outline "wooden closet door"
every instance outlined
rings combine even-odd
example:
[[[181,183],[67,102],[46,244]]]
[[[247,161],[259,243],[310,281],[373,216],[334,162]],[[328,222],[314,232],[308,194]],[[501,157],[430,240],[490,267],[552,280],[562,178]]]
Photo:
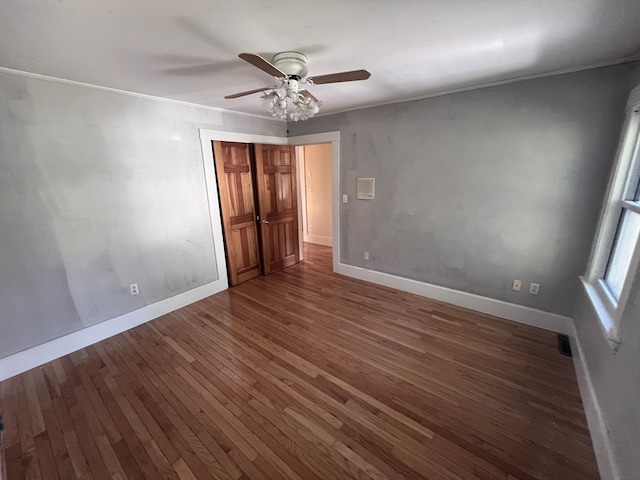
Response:
[[[255,148],[257,185],[261,235],[261,246],[263,273],[266,275],[299,262],[298,225],[296,175],[295,160],[295,151],[293,146],[266,145],[256,144]]]
[[[259,275],[260,271],[259,249],[258,242],[254,194],[252,174],[250,144],[214,141],[214,153],[219,192],[227,258],[230,285],[236,285]]]

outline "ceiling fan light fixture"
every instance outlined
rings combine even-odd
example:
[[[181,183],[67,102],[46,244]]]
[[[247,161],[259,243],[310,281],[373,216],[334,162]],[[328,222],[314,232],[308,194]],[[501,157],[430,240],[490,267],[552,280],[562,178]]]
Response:
[[[283,120],[302,121],[311,118],[318,113],[320,104],[310,97],[306,97],[298,93],[291,95],[288,91],[283,89],[279,91],[275,89],[268,93],[265,92],[261,97],[264,107],[271,113],[273,117]]]
[[[270,93],[264,93],[261,97],[262,100],[265,107],[265,108],[269,109],[273,108],[274,104],[278,101],[279,101],[279,97],[275,91],[271,91]]]

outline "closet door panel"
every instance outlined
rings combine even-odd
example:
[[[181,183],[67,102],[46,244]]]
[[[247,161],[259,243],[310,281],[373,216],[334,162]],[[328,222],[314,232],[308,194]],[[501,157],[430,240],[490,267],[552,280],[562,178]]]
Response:
[[[255,144],[256,175],[262,244],[261,248],[263,269],[264,274],[269,274],[299,262],[298,224],[296,171],[295,160],[294,146],[267,145]]]
[[[230,285],[236,285],[261,274],[258,235],[257,229],[251,154],[251,146],[247,144],[214,141],[214,153],[220,200]]]

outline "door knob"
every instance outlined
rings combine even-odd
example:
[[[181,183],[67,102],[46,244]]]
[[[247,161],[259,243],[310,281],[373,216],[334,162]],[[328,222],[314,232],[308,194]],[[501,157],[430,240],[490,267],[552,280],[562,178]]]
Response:
[[[263,225],[264,224],[268,224],[270,222],[267,220],[262,220]]]

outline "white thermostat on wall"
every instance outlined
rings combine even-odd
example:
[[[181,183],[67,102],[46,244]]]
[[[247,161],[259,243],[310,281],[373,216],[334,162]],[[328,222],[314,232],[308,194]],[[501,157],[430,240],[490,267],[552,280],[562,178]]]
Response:
[[[375,198],[375,178],[357,178],[357,199],[364,199],[369,200]]]

